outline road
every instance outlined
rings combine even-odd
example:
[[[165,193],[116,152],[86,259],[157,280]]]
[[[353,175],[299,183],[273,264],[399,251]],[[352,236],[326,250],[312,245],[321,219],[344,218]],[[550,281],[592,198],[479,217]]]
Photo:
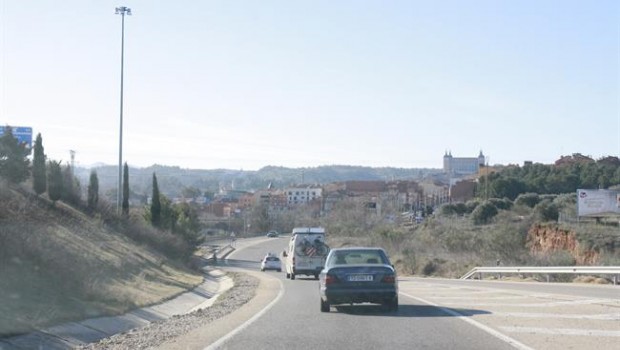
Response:
[[[380,306],[370,305],[339,306],[327,314],[319,312],[318,282],[311,278],[299,277],[293,281],[285,279],[285,273],[265,272],[261,276],[275,280],[283,286],[279,296],[254,322],[246,322],[234,333],[224,337],[207,348],[238,349],[256,348],[289,349],[475,349],[615,349],[620,341],[620,288],[612,286],[453,280],[426,278],[404,277],[399,278],[400,294],[400,310],[395,313],[384,311]],[[256,272],[259,268],[259,261],[268,252],[279,253],[285,248],[289,237],[271,239],[257,238],[237,241],[237,250],[228,257],[226,264],[230,269]]]

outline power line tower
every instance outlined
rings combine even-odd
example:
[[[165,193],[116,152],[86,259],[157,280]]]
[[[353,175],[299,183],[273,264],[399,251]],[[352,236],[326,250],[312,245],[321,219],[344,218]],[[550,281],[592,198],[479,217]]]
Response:
[[[74,150],[70,150],[71,166],[71,171],[74,176],[75,163],[75,159],[76,151]]]

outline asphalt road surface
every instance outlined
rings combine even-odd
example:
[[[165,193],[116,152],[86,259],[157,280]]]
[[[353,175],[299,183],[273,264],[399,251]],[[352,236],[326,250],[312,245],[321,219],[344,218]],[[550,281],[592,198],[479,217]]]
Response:
[[[441,308],[429,305],[404,295],[400,295],[400,307],[398,312],[388,312],[376,304],[335,307],[330,313],[321,313],[319,308],[318,281],[300,276],[295,280],[286,280],[284,272],[265,272],[265,273],[281,280],[283,287],[281,297],[259,318],[216,347],[226,349],[439,349],[513,349],[512,345],[480,328],[462,321],[459,314],[451,313]],[[238,250],[228,257],[228,266],[258,270],[260,259],[268,252],[279,253],[284,249],[288,241],[288,237],[271,238],[265,242],[247,246],[242,240],[238,240]],[[461,311],[467,314],[482,314],[488,312],[482,308],[469,308]]]

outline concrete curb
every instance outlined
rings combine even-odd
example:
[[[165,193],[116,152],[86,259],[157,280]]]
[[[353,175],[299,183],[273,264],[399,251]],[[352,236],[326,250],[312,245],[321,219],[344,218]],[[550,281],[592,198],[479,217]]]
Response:
[[[233,287],[233,282],[222,270],[205,268],[205,280],[201,285],[188,292],[183,293],[174,298],[155,305],[131,311],[123,315],[89,319],[78,322],[70,322],[42,330],[8,338],[0,339],[0,350],[43,349],[69,349],[95,342],[113,335],[148,325],[149,323],[188,313],[211,306],[222,293]]]

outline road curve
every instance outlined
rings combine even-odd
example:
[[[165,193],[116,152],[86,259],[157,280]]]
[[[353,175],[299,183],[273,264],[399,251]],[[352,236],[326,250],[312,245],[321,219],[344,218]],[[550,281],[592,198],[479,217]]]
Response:
[[[258,348],[281,349],[355,349],[381,348],[402,349],[422,348],[435,349],[510,349],[514,347],[503,340],[467,323],[438,307],[430,306],[408,297],[401,295],[399,312],[385,312],[381,307],[373,305],[347,306],[338,307],[327,314],[319,312],[318,283],[315,279],[299,278],[293,281],[285,279],[284,273],[266,272],[264,274],[281,283],[283,289],[278,300],[267,309],[268,302],[263,301],[258,309],[266,311],[251,323],[240,323],[238,318],[232,334],[223,337],[214,342],[206,339],[205,348],[238,349]],[[243,242],[238,240],[238,250],[229,256],[228,265],[257,273],[259,259],[268,252],[281,252],[286,245],[287,238],[254,241],[257,244],[243,246]],[[221,320],[221,324],[232,325],[231,318],[227,317]],[[486,310],[468,310],[473,313],[484,313]],[[250,312],[242,315],[249,319]],[[243,313],[241,309],[237,316]]]

